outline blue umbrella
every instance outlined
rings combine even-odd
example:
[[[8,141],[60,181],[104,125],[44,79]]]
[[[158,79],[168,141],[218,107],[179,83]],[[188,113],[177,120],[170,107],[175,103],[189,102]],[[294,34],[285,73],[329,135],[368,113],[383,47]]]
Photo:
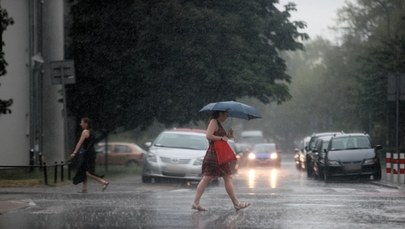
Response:
[[[203,107],[199,112],[208,111],[224,111],[228,112],[229,116],[232,117],[244,119],[248,120],[258,118],[262,118],[262,117],[259,113],[256,108],[253,107],[239,102],[233,101],[221,101],[223,102],[210,103]]]

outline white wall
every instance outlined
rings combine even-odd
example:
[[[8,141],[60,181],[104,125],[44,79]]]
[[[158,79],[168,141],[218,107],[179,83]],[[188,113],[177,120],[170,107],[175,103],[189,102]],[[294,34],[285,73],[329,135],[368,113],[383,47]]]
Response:
[[[43,87],[44,88],[43,95],[43,153],[46,162],[52,164],[55,162],[65,161],[64,147],[63,104],[56,101],[63,96],[60,93],[62,87],[59,85],[52,85],[48,68],[45,68]],[[43,57],[48,65],[50,61],[63,60],[64,58],[64,45],[63,32],[64,28],[63,21],[63,0],[48,0],[44,2],[43,15]]]
[[[8,11],[9,16],[14,19],[14,24],[8,27],[3,34],[5,58],[8,63],[7,71],[7,75],[0,77],[0,99],[7,99],[12,98],[14,102],[11,108],[12,114],[0,115],[0,165],[29,165],[29,160],[30,138],[34,134],[30,135],[30,69],[29,62],[31,58],[29,50],[29,20],[29,0],[0,0],[1,6]],[[55,60],[63,60],[64,55],[63,24],[63,0],[45,0],[43,3],[43,35],[42,39],[43,51],[42,55],[44,60],[43,89],[42,93],[43,97],[42,106],[43,114],[42,119],[43,139],[42,151],[45,161],[49,164],[56,162],[65,161],[66,157],[64,150],[63,105],[57,101],[61,96],[59,92],[61,89],[61,85],[52,85],[49,73],[47,69],[49,62]]]
[[[28,1],[2,0],[1,3],[2,7],[8,11],[9,16],[14,19],[14,24],[7,27],[3,35],[5,58],[8,64],[7,68],[7,74],[0,78],[0,99],[7,99],[12,98],[14,101],[11,107],[12,114],[0,115],[0,165],[27,165],[29,161],[29,73],[30,71],[28,54],[29,50],[28,5]]]

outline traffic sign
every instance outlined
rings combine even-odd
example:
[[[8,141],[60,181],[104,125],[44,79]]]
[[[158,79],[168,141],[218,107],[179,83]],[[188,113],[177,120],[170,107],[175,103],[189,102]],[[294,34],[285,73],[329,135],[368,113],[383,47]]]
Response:
[[[53,86],[54,85],[61,85],[74,84],[75,82],[75,76],[74,61],[72,60],[63,60],[59,61],[51,61],[50,64],[50,72]]]

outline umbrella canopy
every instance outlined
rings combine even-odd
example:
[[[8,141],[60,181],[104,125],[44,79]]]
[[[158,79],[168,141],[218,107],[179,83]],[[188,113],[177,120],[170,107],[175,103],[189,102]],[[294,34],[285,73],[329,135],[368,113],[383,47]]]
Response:
[[[210,111],[224,111],[228,112],[229,116],[232,117],[244,119],[248,120],[262,117],[259,113],[256,108],[253,107],[239,102],[233,101],[221,101],[223,102],[210,103],[203,107],[199,112]]]

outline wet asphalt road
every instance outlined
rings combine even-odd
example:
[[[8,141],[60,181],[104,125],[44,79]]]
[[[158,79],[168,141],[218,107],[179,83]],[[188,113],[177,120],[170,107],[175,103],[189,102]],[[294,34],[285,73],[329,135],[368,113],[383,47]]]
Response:
[[[162,182],[143,185],[139,176],[111,180],[110,185],[105,192],[101,192],[101,186],[93,182],[89,187],[89,193],[85,194],[76,193],[80,187],[71,185],[60,187],[53,187],[0,189],[0,200],[8,200],[24,203],[26,207],[18,208],[0,215],[0,228],[144,228],[301,228],[357,228],[405,228],[405,191],[376,185],[367,180],[349,179],[341,179],[327,183],[307,178],[304,172],[297,171],[292,161],[283,161],[281,169],[257,168],[241,168],[238,174],[234,176],[235,189],[240,200],[251,202],[252,206],[236,213],[225,191],[222,180],[218,185],[210,185],[204,194],[201,202],[202,206],[209,208],[208,212],[197,212],[190,207],[194,196],[196,185],[183,182],[171,183]]]

